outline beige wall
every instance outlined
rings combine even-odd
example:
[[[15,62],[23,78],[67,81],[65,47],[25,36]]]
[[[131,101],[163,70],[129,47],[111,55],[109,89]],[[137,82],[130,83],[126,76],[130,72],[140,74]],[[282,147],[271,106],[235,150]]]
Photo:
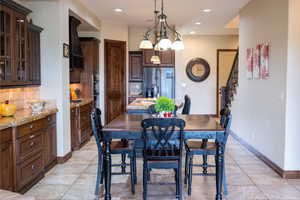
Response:
[[[141,41],[142,40],[144,35],[147,30],[147,28],[145,27],[129,27],[128,32],[129,35],[128,36],[129,45],[128,46],[129,51],[138,51],[139,49],[139,45]]]
[[[285,160],[285,170],[300,170],[300,161],[299,157],[300,153],[300,148],[299,143],[300,139],[299,128],[300,98],[300,81],[299,77],[300,71],[300,65],[299,61],[300,55],[300,28],[299,24],[300,18],[300,0],[289,0],[289,19],[288,28],[289,32],[288,39],[288,54],[287,75],[286,110],[286,127]]]
[[[176,100],[183,100],[184,95],[187,94],[190,96],[192,101],[191,106],[191,113],[198,114],[216,114],[216,75],[217,53],[217,49],[232,49],[237,48],[238,36],[202,35],[197,35],[193,36],[184,36],[185,50],[176,52]],[[186,74],[186,66],[189,60],[196,57],[200,57],[206,60],[210,65],[211,69],[209,77],[204,81],[199,83],[191,81]]]
[[[239,59],[239,85],[236,96],[234,98],[232,110],[233,116],[232,130],[235,133],[283,169],[284,167],[285,137],[285,114],[286,92],[287,55],[288,19],[288,1],[274,0],[252,0],[246,7],[241,10],[240,15],[239,48],[240,46]],[[270,78],[267,80],[246,80],[246,48],[255,47],[258,43],[269,42],[270,46]]]

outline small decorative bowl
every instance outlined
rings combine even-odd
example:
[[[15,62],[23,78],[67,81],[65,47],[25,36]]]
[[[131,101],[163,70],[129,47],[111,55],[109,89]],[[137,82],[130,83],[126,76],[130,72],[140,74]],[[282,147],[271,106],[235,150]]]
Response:
[[[32,114],[39,114],[44,110],[46,103],[45,101],[39,100],[34,100],[36,101],[31,101],[30,100],[29,105],[32,111]]]

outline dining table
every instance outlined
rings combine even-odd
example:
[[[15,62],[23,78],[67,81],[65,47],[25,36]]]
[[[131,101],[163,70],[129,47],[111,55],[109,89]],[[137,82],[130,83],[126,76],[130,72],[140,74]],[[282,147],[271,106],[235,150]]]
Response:
[[[184,130],[184,140],[197,139],[214,139],[217,145],[216,166],[216,193],[215,200],[222,200],[222,185],[224,165],[225,132],[224,128],[220,124],[219,119],[211,115],[195,114],[185,115],[177,114],[175,117],[183,119],[186,123]],[[142,132],[141,123],[143,119],[156,117],[155,115],[143,114],[136,115],[132,114],[124,113],[119,116],[113,120],[103,127],[103,140],[105,144],[104,155],[104,185],[105,192],[104,197],[105,200],[112,200],[111,191],[111,162],[110,143],[114,139],[140,140],[142,136]]]

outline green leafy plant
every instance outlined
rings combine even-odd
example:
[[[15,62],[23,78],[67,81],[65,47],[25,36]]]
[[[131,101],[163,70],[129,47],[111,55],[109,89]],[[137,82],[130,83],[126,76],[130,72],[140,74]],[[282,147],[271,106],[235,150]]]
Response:
[[[173,112],[175,109],[175,104],[173,100],[166,97],[160,97],[160,98],[156,100],[155,108],[156,112]]]

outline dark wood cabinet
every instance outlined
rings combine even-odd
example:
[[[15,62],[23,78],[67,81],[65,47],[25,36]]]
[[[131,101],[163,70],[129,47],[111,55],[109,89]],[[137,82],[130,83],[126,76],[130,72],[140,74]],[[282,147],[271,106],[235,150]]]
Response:
[[[72,108],[71,109],[71,144],[72,150],[77,150],[91,138],[92,132],[90,117],[91,112],[93,107],[93,103],[91,101],[91,103],[84,105]]]
[[[46,123],[45,142],[45,148],[44,152],[45,162],[45,166],[46,170],[48,170],[50,169],[56,164],[57,160],[57,141],[56,122],[56,115],[54,114],[55,115],[51,115],[46,118]]]
[[[151,58],[154,54],[155,56],[155,54],[154,50],[150,49],[151,50],[146,49],[148,50],[143,50],[143,66],[156,66],[151,62]]]
[[[129,54],[129,81],[142,81],[143,79],[143,56],[141,51],[130,51]]]
[[[28,40],[27,57],[29,69],[29,84],[36,85],[40,85],[41,83],[41,69],[40,50],[40,35],[43,29],[37,26],[32,24],[28,24]]]
[[[78,124],[78,110],[75,106],[74,108],[71,108],[71,117],[70,115],[71,123],[71,146],[72,150],[78,150],[79,148],[79,138],[78,129],[79,131]]]
[[[161,51],[160,50],[159,55],[161,62],[160,66],[169,66],[167,67],[175,66],[175,51],[173,50],[167,50],[165,51]]]
[[[32,85],[40,85],[40,61],[39,63],[40,55],[39,50],[40,52],[39,36],[33,35],[31,27],[35,25],[29,25],[27,21],[27,15],[32,11],[14,2],[15,1],[8,0],[4,1],[0,1],[0,48],[0,86],[5,87],[10,87]],[[34,39],[30,38],[34,37]]]
[[[0,189],[8,190],[12,191],[13,189],[14,184],[13,179],[13,155],[12,136],[12,129],[10,128],[0,131],[0,180]]]
[[[152,50],[143,50],[143,66],[147,67],[148,66],[166,67],[175,67],[175,52],[174,50],[170,50],[155,52],[155,51],[151,49]],[[158,65],[151,62],[151,57],[154,55],[158,55],[160,58],[161,64]]]
[[[98,78],[99,74],[99,45],[100,41],[98,39],[90,37],[82,37],[84,38],[80,38],[80,42],[83,55],[84,59],[84,70],[81,71],[80,81],[81,85],[81,97],[83,98],[94,99],[95,104],[98,100],[99,82]]]

